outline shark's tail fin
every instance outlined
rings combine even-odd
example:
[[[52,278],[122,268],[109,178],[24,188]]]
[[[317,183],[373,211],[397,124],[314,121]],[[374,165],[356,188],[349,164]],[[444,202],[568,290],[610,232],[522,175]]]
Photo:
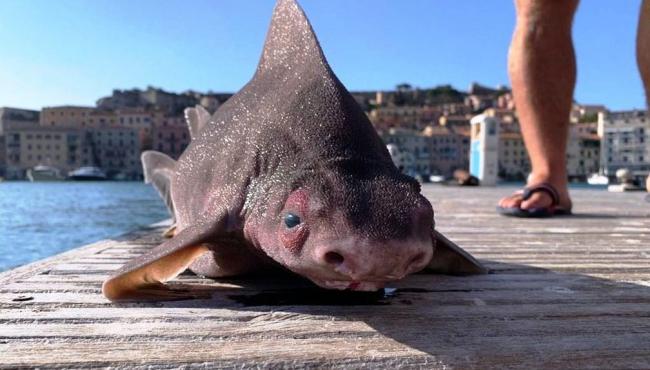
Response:
[[[151,183],[164,201],[175,222],[175,210],[171,196],[170,188],[172,176],[175,170],[176,162],[171,158],[165,154],[155,151],[144,151],[141,156],[141,160],[143,165],[144,177],[145,183]]]
[[[203,127],[208,123],[211,117],[210,113],[201,105],[197,105],[193,108],[189,107],[184,110],[185,118],[188,125],[189,130],[191,139],[195,138]]]

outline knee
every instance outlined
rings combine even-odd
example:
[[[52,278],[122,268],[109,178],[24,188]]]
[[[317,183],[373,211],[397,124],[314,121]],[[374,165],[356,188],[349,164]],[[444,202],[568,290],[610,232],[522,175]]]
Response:
[[[545,36],[553,35],[553,37],[564,35],[569,36],[573,19],[578,2],[578,0],[516,0],[517,32],[526,39],[537,40]]]

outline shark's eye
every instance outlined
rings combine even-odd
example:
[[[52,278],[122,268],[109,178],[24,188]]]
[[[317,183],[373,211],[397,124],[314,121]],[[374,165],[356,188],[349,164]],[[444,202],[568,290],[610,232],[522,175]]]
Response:
[[[287,213],[284,218],[284,222],[287,227],[288,228],[292,228],[300,224],[302,222],[301,221],[300,217],[294,214],[291,213]]]

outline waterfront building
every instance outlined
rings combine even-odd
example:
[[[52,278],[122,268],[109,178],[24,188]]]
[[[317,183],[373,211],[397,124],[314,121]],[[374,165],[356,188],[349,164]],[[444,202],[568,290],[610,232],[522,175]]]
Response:
[[[39,121],[40,111],[6,107],[0,107],[0,177],[6,177],[7,161],[7,148],[5,138],[5,131],[18,127],[29,125],[36,125]]]
[[[119,126],[118,116],[115,111],[111,110],[99,109],[94,109],[89,115],[89,122],[88,127],[98,128],[99,127],[115,127]]]
[[[62,127],[44,127],[35,123],[31,125],[24,125],[17,127],[13,127],[7,130],[5,139],[7,166],[5,175],[9,179],[25,179],[26,170],[38,165],[46,165],[54,167],[63,172],[70,171],[80,164],[80,158],[76,155],[76,150],[79,146],[78,129]]]
[[[6,170],[6,177],[10,179],[25,179],[26,170],[42,164],[57,168],[64,174],[83,166],[96,166],[101,168],[111,176],[121,173],[127,178],[136,179],[142,177],[142,170],[139,161],[140,148],[136,130],[116,127],[90,128],[50,127],[33,124],[7,129],[5,142],[7,163]]]
[[[504,180],[525,180],[530,172],[531,168],[529,157],[520,132],[501,132],[499,136],[498,151],[498,177]]]
[[[23,125],[33,125],[38,123],[39,121],[40,112],[35,110],[22,109],[18,108],[6,107],[0,107],[0,136],[3,136],[5,129],[11,129],[9,128],[19,127]]]
[[[431,160],[430,147],[428,137],[416,130],[400,128],[392,128],[382,133],[382,138],[387,145],[392,144],[397,147],[400,152],[405,153],[409,153],[412,157],[412,164],[411,168],[405,169],[411,171],[406,173],[413,176],[418,175],[423,176],[427,176],[431,174]]]
[[[76,106],[59,106],[55,107],[46,107],[42,109],[40,116],[40,125],[44,127],[75,128],[83,128],[88,126],[90,122],[89,119],[89,115],[93,112],[94,108],[92,107]]]
[[[387,144],[387,148],[392,160],[395,165],[401,172],[409,174],[415,174],[416,170],[414,166],[415,161],[412,153],[405,151],[401,150],[396,144]]]
[[[451,177],[454,171],[458,169],[468,170],[469,166],[469,154],[470,142],[469,127],[461,126],[452,127],[448,126],[429,126],[421,133],[430,139],[428,140],[429,148],[431,174]]]
[[[152,149],[152,141],[153,121],[154,111],[140,107],[134,108],[120,108],[115,111],[116,117],[116,123],[117,127],[127,128],[135,130],[138,136],[139,145],[142,150],[147,150]]]
[[[417,130],[421,130],[425,127],[432,124],[436,124],[442,115],[441,110],[436,107],[424,106],[426,107],[412,106],[390,106],[376,107],[367,114],[374,127],[379,131],[387,130],[393,128],[399,128]]]
[[[632,111],[608,112],[601,112],[598,116],[598,133],[601,138],[600,160],[602,173],[611,178],[615,177],[616,170],[627,168],[637,180],[643,180],[650,171],[650,120],[646,111],[634,110]]]
[[[597,134],[597,125],[595,121],[594,123],[574,123],[570,124],[569,139],[567,146],[567,173],[570,181],[584,181],[592,174],[599,172],[600,162],[600,138]]]
[[[79,149],[77,151],[84,165],[93,165],[99,167],[107,174],[109,178],[117,178],[133,180],[142,178],[142,167],[140,161],[140,154],[141,150],[139,137],[140,132],[137,128],[115,127],[102,127],[85,130],[81,133]]]
[[[190,138],[188,127],[186,122],[184,116],[169,116],[162,114],[156,114],[154,117],[152,137],[152,149],[166,154],[176,160],[189,144]]]

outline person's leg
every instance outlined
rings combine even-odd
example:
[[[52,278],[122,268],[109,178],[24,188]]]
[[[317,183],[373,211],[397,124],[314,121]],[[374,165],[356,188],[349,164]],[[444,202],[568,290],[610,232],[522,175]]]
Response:
[[[636,54],[638,66],[645,90],[647,105],[647,107],[650,107],[650,0],[643,0],[641,7],[637,32]],[[650,193],[650,174],[646,180],[646,190]]]
[[[517,19],[509,54],[509,69],[515,105],[519,118],[523,137],[531,162],[531,174],[528,180],[529,186],[545,182],[552,184],[560,194],[560,205],[565,208],[571,208],[571,201],[569,197],[566,164],[566,148],[568,136],[569,118],[576,77],[575,57],[571,33],[573,17],[579,0],[515,0]],[[527,201],[521,201],[521,197],[513,196],[502,199],[498,204],[502,207],[519,207],[523,209],[550,206],[551,197],[545,193],[540,192],[535,194]]]

